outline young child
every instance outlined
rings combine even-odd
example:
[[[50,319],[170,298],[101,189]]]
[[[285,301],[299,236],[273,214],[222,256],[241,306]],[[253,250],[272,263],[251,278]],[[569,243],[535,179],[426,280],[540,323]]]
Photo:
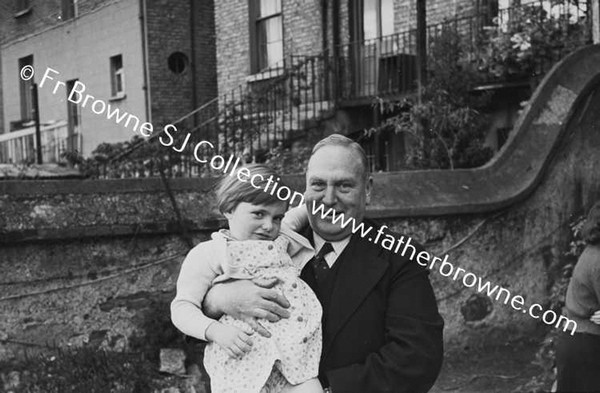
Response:
[[[322,309],[318,300],[309,287],[298,277],[304,265],[315,254],[308,240],[280,224],[289,204],[263,191],[267,178],[277,176],[268,166],[255,164],[247,166],[254,183],[240,181],[236,176],[225,176],[217,192],[218,207],[228,220],[229,228],[212,234],[212,240],[201,243],[191,250],[183,262],[177,283],[177,294],[171,305],[171,317],[175,326],[185,334],[209,342],[204,354],[204,365],[210,376],[212,392],[258,393],[267,392],[322,393],[322,388],[317,378],[322,341],[321,324]],[[233,279],[256,279],[277,277],[280,281],[275,287],[283,293],[290,303],[291,316],[274,323],[264,320],[259,320],[271,333],[270,339],[254,333],[247,323],[224,314],[217,322],[202,313],[202,300],[213,284]],[[297,230],[302,220],[301,213],[294,218],[286,218]],[[262,176],[263,182],[257,181]]]

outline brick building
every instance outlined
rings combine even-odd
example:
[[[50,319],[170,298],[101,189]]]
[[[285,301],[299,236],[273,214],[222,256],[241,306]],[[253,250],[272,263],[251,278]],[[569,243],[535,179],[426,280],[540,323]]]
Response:
[[[59,72],[52,77],[67,84],[54,89],[54,80],[38,87],[42,144],[46,162],[57,160],[58,153],[67,149],[76,149],[87,156],[101,143],[131,140],[133,127],[126,127],[92,111],[91,102],[85,108],[66,100],[71,87],[78,81],[85,85],[86,92],[114,109],[133,115],[142,122],[150,122],[156,130],[178,118],[216,96],[214,29],[213,0],[168,1],[162,0],[15,0],[0,3],[0,50],[2,54],[0,66],[1,119],[4,135],[0,135],[0,162],[21,161],[33,150],[33,101],[31,86],[33,82],[40,83],[47,67]],[[30,82],[19,78],[19,70],[26,65],[32,65],[37,72]],[[103,105],[99,104],[95,108],[98,113]]]
[[[256,139],[250,148],[271,147],[279,142],[291,146],[308,131],[318,130],[321,136],[334,131],[356,136],[381,123],[382,117],[373,107],[374,97],[401,98],[415,94],[417,73],[417,0],[223,0],[215,3],[215,16],[218,90],[222,98],[220,106],[228,111],[210,133],[232,135],[228,148],[235,150],[235,145],[260,132],[264,135]],[[552,20],[572,32],[574,24],[587,22],[588,1],[577,2],[541,0],[427,0],[425,37],[428,46],[448,28],[454,29],[470,48],[482,48],[479,38],[492,28],[501,31],[523,14],[524,7],[542,17],[541,24]],[[530,96],[532,87],[549,67],[550,63],[542,71],[537,70],[533,83],[530,77],[485,81],[477,88],[481,91],[490,91],[493,98],[489,111],[493,119],[486,143],[496,151],[506,138],[516,119],[520,103]],[[394,170],[402,168],[403,155],[407,144],[403,135],[380,133],[366,143],[373,170]],[[232,113],[240,113],[230,127],[224,127]],[[243,136],[237,130],[244,127],[249,131]],[[473,59],[477,53],[467,54]],[[589,37],[587,31],[580,36]]]

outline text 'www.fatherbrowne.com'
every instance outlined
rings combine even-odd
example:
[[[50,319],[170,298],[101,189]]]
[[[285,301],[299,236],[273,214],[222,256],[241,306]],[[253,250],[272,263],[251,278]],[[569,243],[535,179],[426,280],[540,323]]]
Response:
[[[525,300],[521,295],[512,295],[509,290],[498,285],[494,285],[488,280],[484,280],[473,273],[459,267],[455,267],[448,259],[447,253],[442,259],[425,251],[418,252],[410,237],[401,236],[398,238],[386,232],[387,225],[381,226],[373,236],[373,228],[361,222],[357,224],[353,217],[347,217],[342,213],[336,211],[332,208],[327,209],[324,205],[313,201],[311,207],[312,215],[327,219],[343,228],[350,226],[353,234],[358,234],[369,241],[379,245],[387,250],[403,256],[408,256],[411,261],[415,261],[420,265],[431,270],[437,269],[442,276],[450,278],[454,281],[461,281],[464,286],[470,288],[475,288],[479,293],[483,293],[497,301],[503,301],[504,305],[509,304],[514,309],[524,313],[535,319],[540,319],[546,324],[558,328],[563,327],[563,331],[571,331],[572,336],[578,327],[576,322],[551,310],[546,310],[539,304],[535,303],[527,308]]]
[[[312,202],[312,216],[320,215],[322,219],[327,219],[345,229],[350,224],[352,232],[385,249],[403,256],[409,255],[409,259],[431,270],[437,268],[440,274],[455,281],[461,281],[465,287],[476,288],[479,293],[483,293],[497,301],[503,300],[505,305],[510,303],[511,307],[556,328],[563,326],[563,331],[571,330],[572,336],[577,328],[577,323],[551,310],[543,311],[543,307],[536,303],[526,308],[524,298],[519,295],[513,296],[508,289],[495,285],[460,267],[456,268],[448,259],[448,254],[442,259],[423,251],[417,252],[410,237],[401,236],[398,238],[385,231],[388,227],[384,225],[379,228],[373,237],[368,235],[373,233],[373,228],[361,222],[357,224],[353,217],[346,217],[332,208],[326,209],[325,205]],[[152,123],[140,121],[139,117],[115,107],[89,93],[84,83],[76,80],[68,93],[68,101],[81,106],[106,119],[140,134],[145,137],[151,136],[154,130]],[[234,172],[240,181],[250,182],[254,186],[254,179],[244,167],[236,171],[239,159],[232,164],[233,159],[215,155],[210,161],[211,167],[233,176]],[[289,200],[292,204],[297,198],[299,206],[304,204],[304,196],[284,186],[278,185],[279,178],[275,179],[270,178],[264,190],[284,201]],[[57,78],[60,74],[57,70],[47,67],[40,83],[40,87],[53,82],[53,95],[66,87],[66,83]],[[210,162],[199,155],[201,148],[215,149],[209,141],[199,141],[193,150],[195,159],[202,164]],[[161,137],[160,142],[163,146],[171,147],[175,141],[171,133],[179,130],[172,124],[166,124],[162,130],[170,140],[165,142]],[[23,80],[31,80],[36,72],[32,66],[26,65],[20,71],[20,75]],[[190,139],[189,132],[181,147],[172,149],[181,153]]]

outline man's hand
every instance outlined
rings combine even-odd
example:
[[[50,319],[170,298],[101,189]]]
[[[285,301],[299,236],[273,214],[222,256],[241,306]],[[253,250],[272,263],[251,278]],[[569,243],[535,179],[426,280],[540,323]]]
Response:
[[[290,314],[286,309],[291,305],[277,290],[272,289],[278,282],[277,278],[267,280],[256,281],[244,280],[235,280],[225,283],[214,285],[205,296],[203,308],[208,316],[218,318],[223,314],[227,314],[237,319],[245,321],[258,333],[265,337],[270,337],[271,333],[256,321],[263,318],[275,323],[282,318],[288,318]]]
[[[600,310],[597,310],[590,318],[590,319],[592,322],[597,324],[600,325]]]
[[[250,337],[253,332],[251,331],[244,331],[236,327],[220,323],[221,322],[213,322],[207,327],[205,335],[208,340],[217,344],[225,350],[230,357],[240,359],[252,349],[252,341]]]

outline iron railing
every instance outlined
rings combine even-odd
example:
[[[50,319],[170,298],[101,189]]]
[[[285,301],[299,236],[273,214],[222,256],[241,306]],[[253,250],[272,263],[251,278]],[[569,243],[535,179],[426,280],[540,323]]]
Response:
[[[40,127],[41,139],[42,163],[56,163],[65,161],[63,154],[69,151],[81,151],[81,132],[76,132],[69,135],[67,122],[63,121],[50,125]],[[35,127],[30,127],[4,134],[0,134],[0,163],[24,164],[36,162],[37,152],[35,133]]]
[[[430,57],[436,45],[447,45],[449,39],[456,40],[464,65],[478,72],[478,83],[483,84],[523,80],[543,76],[553,64],[580,46],[591,43],[591,21],[587,2],[546,0],[523,1],[512,7],[449,19],[426,27],[427,46]],[[338,71],[339,99],[352,100],[414,93],[416,86],[416,28],[382,37],[344,44],[339,47]],[[429,66],[428,73],[434,72]]]
[[[414,93],[416,86],[416,29],[373,39],[346,43],[334,49],[335,56],[325,53],[314,56],[289,56],[278,66],[251,77],[241,85],[207,103],[175,122],[178,132],[172,131],[172,143],[159,145],[158,138],[168,139],[164,133],[156,135],[150,143],[142,142],[102,166],[98,171],[99,176],[119,177],[126,176],[156,176],[159,161],[169,176],[198,176],[210,173],[210,167],[197,159],[209,159],[214,155],[242,157],[245,162],[261,160],[274,148],[302,138],[336,107],[354,100],[369,101],[374,97],[397,97]],[[461,63],[476,73],[479,85],[516,81],[530,83],[532,79],[539,78],[557,61],[573,50],[591,41],[591,27],[590,8],[587,2],[546,0],[522,1],[520,5],[452,19],[426,27],[428,53],[432,57],[440,46],[446,45],[450,37],[456,41]],[[201,141],[210,142],[212,148],[195,149]],[[430,60],[428,72],[431,77],[435,71]]]
[[[173,123],[168,135],[163,132],[157,134],[149,141],[140,141],[124,152],[104,162],[100,162],[93,171],[96,177],[137,177],[158,176],[161,165],[167,176],[201,176],[213,173],[210,166],[202,162],[217,155],[225,157],[239,157],[245,162],[263,160],[272,150],[297,139],[306,138],[309,131],[317,126],[321,120],[329,115],[333,107],[329,57],[325,54],[311,56],[290,56],[278,67],[267,70],[251,77],[247,82],[212,100]]]

